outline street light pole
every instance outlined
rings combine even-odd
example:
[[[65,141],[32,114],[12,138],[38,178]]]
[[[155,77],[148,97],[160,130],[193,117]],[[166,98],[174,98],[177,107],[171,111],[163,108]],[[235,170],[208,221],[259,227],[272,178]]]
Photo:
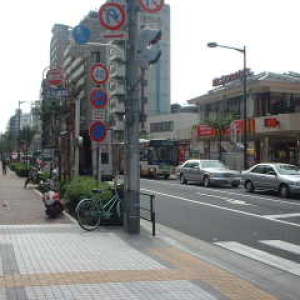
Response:
[[[245,45],[243,49],[244,65],[243,84],[243,89],[244,107],[244,168],[245,170],[248,169],[248,141],[247,132],[248,128],[247,119],[247,88],[246,69],[246,49]]]
[[[247,119],[247,80],[246,75],[247,77],[246,56],[246,45],[242,48],[238,48],[222,45],[220,45],[214,42],[211,42],[207,44],[208,47],[213,48],[219,47],[234,50],[243,53],[243,92],[244,112],[243,114],[244,128],[244,170],[248,169],[248,145],[247,126],[248,128]],[[241,112],[240,110],[240,114],[242,115]]]

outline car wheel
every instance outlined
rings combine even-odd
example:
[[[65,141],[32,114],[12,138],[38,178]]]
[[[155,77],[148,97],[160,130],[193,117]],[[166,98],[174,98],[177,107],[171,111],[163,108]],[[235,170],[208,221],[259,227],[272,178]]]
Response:
[[[245,184],[245,188],[247,192],[253,193],[255,190],[255,188],[252,182],[251,181],[247,181]]]
[[[203,183],[204,181],[204,186],[207,187],[211,186],[210,185],[210,179],[207,175],[206,177],[205,175],[204,179]]]
[[[187,184],[187,180],[185,178],[183,174],[180,174],[180,183],[183,184]]]
[[[285,198],[289,198],[290,194],[290,192],[289,187],[285,184],[281,184],[279,188],[279,193],[281,197]]]

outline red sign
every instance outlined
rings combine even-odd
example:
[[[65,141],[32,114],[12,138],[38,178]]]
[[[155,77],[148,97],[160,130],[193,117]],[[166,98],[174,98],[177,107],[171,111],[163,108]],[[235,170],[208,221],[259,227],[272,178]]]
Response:
[[[230,75],[225,75],[219,78],[214,79],[213,82],[213,86],[216,86],[223,85],[229,82],[234,80],[241,79],[244,77],[244,73],[248,76],[253,75],[253,73],[250,69],[246,69],[246,72],[243,71],[245,70],[241,70],[235,73],[229,74]]]
[[[216,130],[208,125],[199,125],[197,129],[198,136],[212,136],[216,135]]]
[[[52,69],[47,72],[47,77],[46,75],[48,82],[49,80],[49,84],[53,86],[57,86],[62,85],[64,80],[63,73],[60,69]]]
[[[268,119],[264,119],[265,128],[266,127],[277,127],[281,124],[280,123],[276,118],[266,118]]]
[[[197,128],[197,133],[198,137],[202,137],[215,136],[218,134],[218,130],[215,129],[208,125],[199,125]],[[223,134],[226,135],[230,135],[232,129],[233,130],[234,130],[236,134],[241,134],[245,131],[244,120],[235,120],[232,127],[231,128],[229,127],[225,130]],[[251,120],[247,120],[247,132],[252,133],[256,132],[255,131],[255,120],[253,119],[249,119]]]
[[[120,30],[125,24],[126,18],[126,14],[123,6],[117,3],[107,3],[103,5],[102,5],[99,11],[99,16],[100,24],[105,28],[109,30]]]

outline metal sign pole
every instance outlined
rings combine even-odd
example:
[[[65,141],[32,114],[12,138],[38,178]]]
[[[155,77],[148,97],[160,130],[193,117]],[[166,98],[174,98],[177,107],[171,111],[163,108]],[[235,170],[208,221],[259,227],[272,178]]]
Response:
[[[97,152],[98,164],[98,171],[97,173],[98,177],[97,179],[99,184],[101,182],[102,178],[102,163],[101,159],[102,153],[101,149],[102,151],[100,144],[97,148]]]
[[[139,150],[139,124],[140,106],[139,91],[134,87],[138,79],[138,73],[139,69],[137,61],[136,52],[137,24],[137,19],[136,0],[128,0],[128,14],[129,18],[128,22],[129,30],[129,47],[127,53],[127,59],[128,65],[126,77],[128,81],[128,85],[125,114],[126,148],[125,152],[126,154],[126,200],[125,223],[125,229],[131,234],[139,234],[140,230],[140,179]]]

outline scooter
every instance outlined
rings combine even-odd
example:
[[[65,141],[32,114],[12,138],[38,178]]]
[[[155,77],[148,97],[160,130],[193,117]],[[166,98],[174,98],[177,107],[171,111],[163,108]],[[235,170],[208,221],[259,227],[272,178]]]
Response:
[[[64,206],[62,202],[61,201],[61,197],[57,185],[53,179],[49,179],[42,183],[41,183],[43,191],[43,201],[46,209],[45,210],[46,215],[50,217],[51,218],[55,218],[62,214],[64,210]]]

